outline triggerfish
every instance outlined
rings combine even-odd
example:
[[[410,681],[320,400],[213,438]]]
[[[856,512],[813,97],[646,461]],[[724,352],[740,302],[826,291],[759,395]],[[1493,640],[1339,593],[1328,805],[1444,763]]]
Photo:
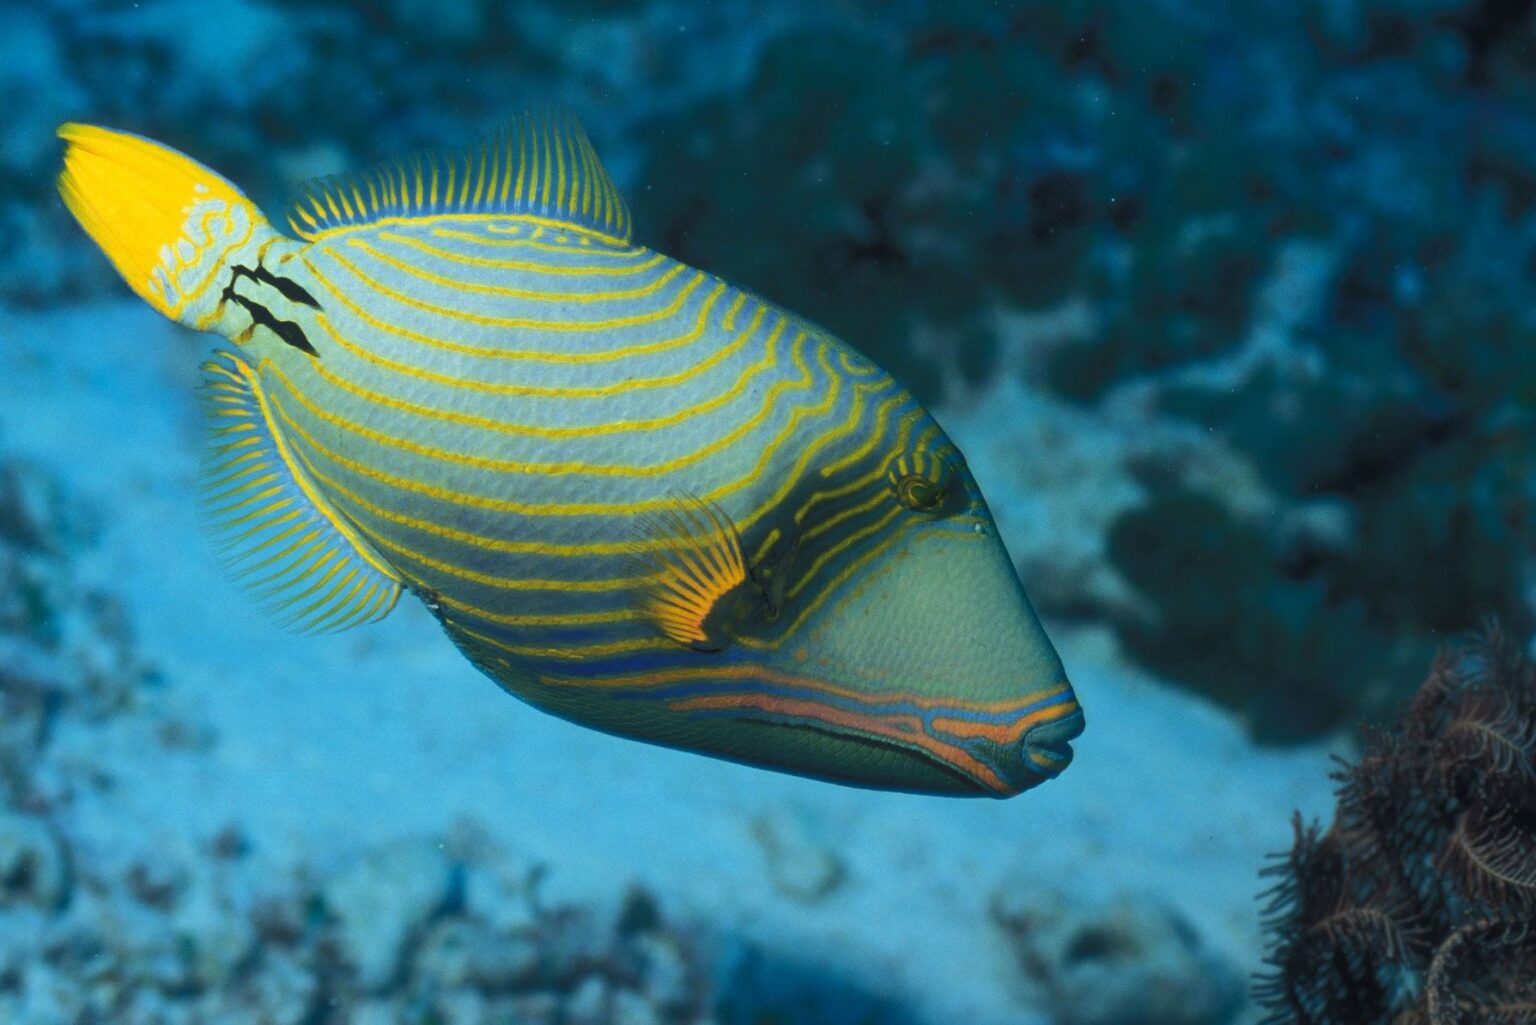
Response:
[[[850,785],[936,794],[1012,796],[1062,772],[1084,717],[963,457],[927,411],[873,362],[817,326],[750,292],[632,242],[629,211],[573,116],[557,110],[523,115],[461,153],[423,153],[306,186],[281,232],[230,181],[182,154],[136,135],[82,124],[63,125],[62,199],[131,288],[165,317],[229,340],[204,366],[208,443],[204,499],[231,566],[296,626],[328,632],[384,617],[406,590],[424,602],[468,660],[512,694],[545,711],[614,734]]]

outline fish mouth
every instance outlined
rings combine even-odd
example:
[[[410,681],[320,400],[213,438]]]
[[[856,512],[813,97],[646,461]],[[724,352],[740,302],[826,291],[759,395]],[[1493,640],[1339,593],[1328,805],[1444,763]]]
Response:
[[[1061,774],[1072,762],[1074,753],[1070,742],[1080,736],[1084,729],[1085,721],[1081,708],[1076,708],[1068,715],[1035,726],[1026,733],[1022,741],[1022,753],[1025,764],[1033,772],[1047,778],[1053,778]]]

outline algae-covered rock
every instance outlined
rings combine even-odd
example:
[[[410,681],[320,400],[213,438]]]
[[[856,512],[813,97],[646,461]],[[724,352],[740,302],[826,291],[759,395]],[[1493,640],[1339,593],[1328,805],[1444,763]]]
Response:
[[[824,899],[844,881],[846,870],[844,862],[831,847],[817,821],[805,809],[785,806],[770,809],[754,817],[750,826],[752,836],[762,850],[773,885],[781,893],[797,901],[813,903]]]
[[[0,920],[6,910],[25,905],[45,910],[58,910],[69,897],[71,878],[68,854],[62,839],[44,819],[0,810]]]
[[[359,984],[364,990],[375,991],[387,986],[399,973],[407,945],[452,898],[455,874],[453,865],[438,842],[401,843],[367,854],[331,879],[321,892],[327,914],[335,920],[341,959],[356,972]]]
[[[32,463],[0,459],[0,794],[17,804],[39,810],[69,800],[75,788],[99,785],[101,781],[85,762],[42,759],[45,748],[70,741],[69,731],[59,729],[64,722],[112,720],[133,707],[153,678],[153,672],[138,654],[119,600],[80,578],[75,562],[76,552],[90,545],[95,532],[95,515],[77,499],[66,494],[51,475]]]
[[[1221,1025],[1233,1021],[1244,1002],[1244,978],[1238,968],[1209,947],[1180,913],[1155,899],[1129,894],[1096,899],[1039,886],[1026,876],[1006,882],[993,897],[992,912],[1015,956],[1024,995],[1061,1025]]]

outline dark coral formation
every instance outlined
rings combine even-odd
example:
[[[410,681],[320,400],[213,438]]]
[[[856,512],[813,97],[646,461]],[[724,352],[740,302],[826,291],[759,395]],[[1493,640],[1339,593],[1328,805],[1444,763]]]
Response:
[[[1273,970],[1258,988],[1273,1025],[1455,1025],[1536,1023],[1536,669],[1495,634],[1476,647],[1439,659],[1400,722],[1370,734],[1360,761],[1339,769],[1336,819],[1328,831],[1296,821],[1294,849],[1266,873],[1280,877],[1269,905]]]

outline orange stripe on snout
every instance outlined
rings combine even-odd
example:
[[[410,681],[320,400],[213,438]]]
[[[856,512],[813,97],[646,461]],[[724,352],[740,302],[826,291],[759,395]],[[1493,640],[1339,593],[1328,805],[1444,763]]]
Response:
[[[1039,723],[1066,717],[1079,709],[1077,703],[1073,701],[1068,703],[1039,709],[1010,724],[978,723],[945,716],[934,716],[933,727],[948,734],[961,737],[986,739],[1005,745],[1018,741],[1028,729]]]
[[[927,710],[956,708],[983,713],[1002,713],[1032,704],[1067,690],[1065,681],[1009,700],[989,702],[963,702],[953,698],[935,697],[908,691],[866,691],[833,684],[819,678],[789,673],[759,664],[734,665],[675,669],[588,677],[584,676],[548,674],[540,676],[543,682],[552,686],[566,685],[623,689],[628,688],[648,688],[696,680],[754,680],[776,685],[797,686],[848,699],[874,703],[905,702]]]

